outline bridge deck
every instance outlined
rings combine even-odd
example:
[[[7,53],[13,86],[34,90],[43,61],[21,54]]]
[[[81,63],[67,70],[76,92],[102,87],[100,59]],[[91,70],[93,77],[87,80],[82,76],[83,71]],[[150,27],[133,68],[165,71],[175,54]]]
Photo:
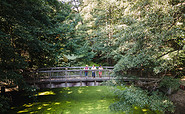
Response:
[[[79,81],[85,82],[100,81],[100,82],[105,81],[112,79],[114,78],[112,77],[101,77],[103,78],[95,77],[96,78],[91,77],[85,78],[87,77],[78,77],[74,78],[56,78],[46,79],[42,79],[34,81],[28,81],[32,83],[34,82],[37,83],[46,83],[50,82],[54,83],[57,82],[55,83],[60,82],[81,82]]]
[[[111,76],[110,74],[112,73],[113,67],[102,67],[105,69],[101,70],[88,70],[88,74],[88,75],[87,79],[84,75],[84,72],[87,71],[87,70],[84,70],[84,67],[58,67],[54,68],[46,68],[37,70],[37,72],[35,72],[34,79],[35,80],[27,81],[29,84],[40,85],[51,87],[57,84],[61,85],[62,83],[66,85],[64,86],[67,87],[67,83],[82,83],[80,84],[81,86],[84,81],[86,83],[91,82],[95,82],[93,83],[99,82],[97,83],[101,82],[114,79],[115,80],[116,78]],[[121,77],[123,78],[118,80],[129,81],[133,81],[137,80],[137,79],[126,77]],[[147,81],[157,80],[154,78],[138,78],[138,80]],[[95,72],[96,76],[94,79],[91,75],[92,73],[92,72]],[[101,78],[99,77],[98,72],[102,72],[102,74],[103,74]]]
[[[61,83],[70,82],[68,83],[73,82],[95,82],[93,81],[101,82],[109,80],[117,80],[119,80],[115,78],[113,77],[101,77],[103,78],[95,77],[96,78],[91,77],[85,78],[87,77],[78,77],[74,78],[56,78],[46,79],[42,79],[34,81],[28,81],[28,83]],[[132,81],[136,80],[134,81],[138,80],[145,81],[150,81],[157,80],[157,78],[141,78],[137,79],[125,77],[121,78],[123,79],[119,79],[120,80],[127,81]]]

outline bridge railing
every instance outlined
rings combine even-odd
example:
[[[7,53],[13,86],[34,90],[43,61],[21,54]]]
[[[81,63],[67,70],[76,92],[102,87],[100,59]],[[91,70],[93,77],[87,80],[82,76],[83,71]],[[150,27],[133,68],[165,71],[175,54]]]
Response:
[[[103,72],[102,73],[101,78],[106,77],[110,77],[110,73],[111,74],[114,67],[109,66],[105,66],[104,65],[103,70],[99,70],[97,67],[97,70],[91,70],[91,67],[89,67],[89,70],[83,68],[86,68],[84,67],[59,67],[47,68],[43,68],[39,69],[36,71],[35,80],[50,79],[50,80],[53,79],[61,79],[74,78],[78,78],[85,77],[85,71],[88,71],[88,76],[86,77],[92,77],[92,71],[95,71],[96,78],[100,77],[99,76],[99,71]]]
[[[38,71],[51,70],[75,70],[76,69],[77,70],[86,68],[84,67],[52,67],[50,68],[41,68],[36,70]],[[112,69],[115,67],[111,66],[103,66],[103,69]],[[91,67],[87,67],[90,69],[91,69]],[[97,69],[100,67],[96,67]]]

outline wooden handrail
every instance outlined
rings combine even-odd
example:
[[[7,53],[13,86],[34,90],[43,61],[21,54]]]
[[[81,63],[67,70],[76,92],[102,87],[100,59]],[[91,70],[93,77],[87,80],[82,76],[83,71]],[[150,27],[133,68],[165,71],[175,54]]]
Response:
[[[103,67],[105,68],[101,70],[99,69],[94,70],[88,69],[83,69],[86,67],[74,67],[77,68],[84,68],[82,69],[75,69],[69,70],[71,69],[62,70],[55,68],[49,69],[37,70],[35,73],[35,77],[36,75],[35,80],[41,79],[39,78],[49,78],[51,81],[51,78],[70,78],[81,77],[85,77],[84,72],[87,71],[89,72],[89,75],[87,76],[90,76],[92,71],[95,71],[97,77],[98,77],[98,73],[96,73],[100,71],[103,72],[102,77],[110,77],[110,73],[113,69],[113,67]],[[68,67],[69,68],[75,68],[73,67]],[[66,68],[66,67],[62,67],[62,68]],[[110,68],[112,69],[107,69]],[[36,78],[37,76],[37,79]]]
[[[80,68],[78,69],[85,68],[85,66],[78,66],[76,67],[55,67],[45,68],[41,68],[37,69],[38,71],[41,70],[46,70],[49,69],[47,70],[51,69],[53,70],[60,69],[67,69],[65,68],[69,69],[73,69]],[[107,68],[111,69],[115,68],[112,66],[103,66],[104,69],[108,69]],[[90,66],[87,68],[92,68]],[[97,67],[96,66],[96,68],[97,68]]]
[[[79,70],[50,70],[40,71],[36,71],[42,73],[56,72],[67,72],[65,71],[69,72],[73,72],[74,71],[74,72],[87,71],[109,71],[113,69],[106,69],[98,70],[100,69],[94,70],[88,69],[90,70],[84,69],[77,69]]]

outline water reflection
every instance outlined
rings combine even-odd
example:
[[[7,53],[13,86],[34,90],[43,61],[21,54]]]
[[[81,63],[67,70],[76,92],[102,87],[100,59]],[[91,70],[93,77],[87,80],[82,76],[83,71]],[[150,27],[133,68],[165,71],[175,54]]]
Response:
[[[53,88],[68,87],[73,87],[88,86],[100,86],[101,84],[101,82],[97,82],[95,81],[93,82],[74,82],[60,83],[45,84],[36,85],[39,87],[37,88]]]

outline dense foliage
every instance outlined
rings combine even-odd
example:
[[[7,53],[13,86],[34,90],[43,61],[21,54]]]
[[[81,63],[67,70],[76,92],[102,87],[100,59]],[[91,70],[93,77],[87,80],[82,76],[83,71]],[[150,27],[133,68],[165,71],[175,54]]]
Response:
[[[0,82],[2,82],[6,85],[10,86],[13,85],[17,85],[20,90],[24,90],[28,88],[26,85],[25,80],[29,78],[33,78],[32,71],[40,67],[44,67],[53,66],[58,64],[57,60],[59,55],[63,55],[67,50],[63,50],[67,43],[68,37],[72,31],[73,27],[71,26],[73,21],[71,18],[74,15],[71,15],[72,10],[70,5],[56,0],[1,0],[0,3],[0,47]]]
[[[144,2],[139,0],[136,2],[126,2],[130,7],[128,9],[131,13],[126,14],[125,17],[129,17],[124,19],[129,21],[124,22],[125,26],[122,30],[120,35],[116,42],[118,48],[114,52],[121,56],[116,66],[115,71],[125,70],[131,68],[143,68],[151,71],[157,74],[167,71],[170,71],[175,68],[183,66],[183,61],[184,57],[179,59],[179,55],[184,53],[184,30],[183,26],[184,16],[184,8],[182,4],[183,3],[173,4],[168,1],[151,1],[149,0]]]
[[[96,52],[95,58],[100,55],[101,59],[110,59],[109,63],[110,65],[112,60],[114,64],[117,63],[115,67],[115,71],[121,71],[131,68],[145,68],[157,74],[161,72],[169,71],[175,68],[180,68],[184,66],[184,48],[185,43],[184,38],[184,5],[183,1],[174,1],[168,0],[164,1],[156,0],[138,0],[128,1],[124,0],[110,1],[106,0],[96,1],[97,0],[92,1],[84,0],[83,9],[82,7],[81,13],[84,18],[84,23],[88,28],[87,32],[90,38],[89,40],[93,43],[88,45],[91,46],[93,51]]]
[[[119,100],[110,106],[111,109],[115,111],[122,111],[126,113],[133,113],[133,109],[137,107],[144,109],[145,108],[149,109],[154,112],[156,111],[163,112],[164,110],[173,111],[174,111],[174,107],[172,102],[168,100],[169,99],[162,94],[163,93],[155,92],[150,93],[147,91],[143,91],[142,89],[134,87],[135,86],[128,86],[130,87],[125,86],[121,86],[121,87],[115,89],[115,94],[117,95]]]
[[[128,96],[129,100],[128,98],[126,101],[122,100],[112,106],[116,106],[116,110],[130,111],[134,104],[138,106],[136,102],[131,103],[128,101],[133,99],[129,96],[134,96],[134,99],[140,102],[139,106],[146,106],[147,103],[150,104],[149,102],[145,103],[141,102],[143,101],[142,96],[146,94],[145,101],[150,101],[149,99],[159,94],[154,95],[152,91],[161,90],[165,95],[167,91],[172,88],[177,91],[179,84],[179,80],[175,79],[184,76],[185,42],[185,31],[184,27],[185,15],[185,3],[181,0],[114,0],[116,1],[110,0],[84,0],[82,5],[81,14],[84,20],[83,21],[87,28],[87,32],[90,38],[87,42],[92,41],[89,45],[94,53],[95,51],[94,60],[97,62],[99,62],[105,65],[108,64],[108,65],[115,64],[114,72],[113,76],[120,78],[127,76],[135,76],[156,77],[160,79],[151,83],[143,84],[134,84],[138,86],[144,85],[141,87],[149,92],[145,94],[145,90],[141,90],[136,88],[130,90],[137,91],[142,91],[140,95],[139,92],[136,96],[134,92],[130,92],[128,88],[123,91],[118,92],[119,96],[124,98]],[[170,102],[166,107],[157,109],[158,108],[149,107],[153,110],[167,111],[168,109],[172,111],[171,104]],[[158,102],[153,102],[155,106],[161,106],[163,103],[162,97],[156,97]],[[121,94],[123,92],[129,92],[129,93],[125,95]]]
[[[10,107],[9,102],[10,104],[10,99],[7,98],[3,96],[0,96],[0,111],[1,113],[5,113]]]
[[[183,0],[66,0],[69,2],[61,2],[57,0],[0,0],[0,11],[0,65],[0,81],[8,84],[9,85],[18,85],[20,89],[25,89],[25,79],[29,78],[33,78],[31,72],[36,69],[41,67],[83,65],[92,62],[104,65],[115,65],[114,71],[113,75],[119,78],[133,76],[158,77],[160,79],[145,86],[142,90],[134,87],[128,88],[123,91],[118,92],[119,96],[123,96],[122,92],[126,94],[130,90],[139,92],[135,99],[142,102],[142,95],[146,96],[146,103],[140,102],[139,106],[146,106],[146,104],[150,105],[150,99],[153,97],[162,102],[155,102],[157,107],[162,105],[164,100],[163,97],[155,97],[157,94],[153,95],[153,91],[166,89],[164,93],[170,88],[177,90],[179,83],[177,78],[181,78],[185,73],[185,4]],[[171,105],[169,102],[169,105],[163,108],[159,108],[158,110],[162,111],[171,110]],[[130,103],[128,99],[124,104],[133,107],[137,102]],[[117,106],[120,108],[122,101],[112,106]],[[158,108],[152,106],[147,106],[153,110]],[[136,93],[130,92],[130,96]],[[140,86],[139,84],[135,83],[135,86]],[[123,82],[116,82],[117,84]]]
[[[0,80],[9,84],[13,83],[21,86],[24,80],[22,80],[23,76],[25,77],[29,75],[27,71],[33,70],[39,67],[53,66],[56,62],[57,56],[62,53],[64,53],[63,49],[65,46],[67,32],[69,32],[70,23],[68,24],[64,22],[70,14],[71,10],[69,5],[59,2],[55,0],[50,1],[50,0],[19,0],[1,0],[1,7],[0,12],[1,14],[0,19],[1,23],[0,28],[1,36],[0,40],[1,44],[0,49],[1,53],[0,54]]]

